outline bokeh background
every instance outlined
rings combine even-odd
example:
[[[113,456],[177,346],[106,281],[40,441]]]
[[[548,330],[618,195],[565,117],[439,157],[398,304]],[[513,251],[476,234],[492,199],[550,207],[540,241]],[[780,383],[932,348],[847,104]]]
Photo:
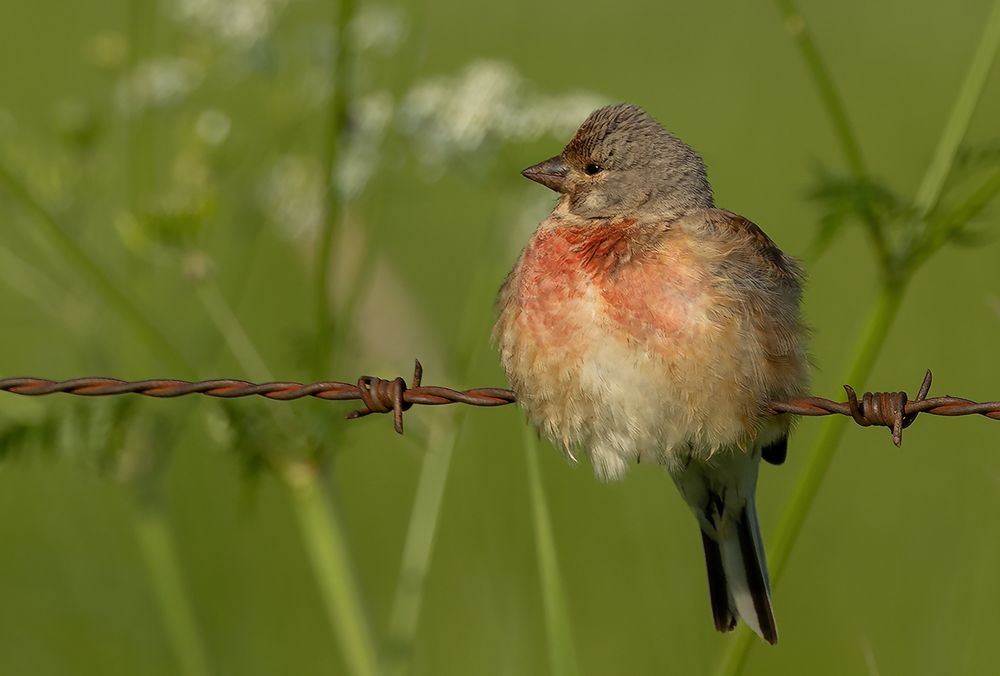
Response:
[[[503,385],[489,339],[494,291],[554,197],[518,176],[520,168],[556,153],[590,108],[621,99],[641,104],[705,156],[720,205],[748,215],[810,269],[805,312],[814,330],[815,394],[838,398],[880,283],[875,257],[856,218],[858,195],[873,199],[894,243],[908,240],[913,201],[991,13],[990,2],[803,2],[800,9],[855,127],[872,183],[852,185],[842,148],[794,38],[801,25],[771,3],[399,2],[359,0],[353,8],[312,0],[5,1],[0,17],[0,376],[226,377],[299,380],[407,375],[420,356],[429,385]],[[344,423],[349,403],[27,398],[0,394],[0,674],[364,674],[365,655],[377,654],[386,672],[425,674],[704,674],[716,671],[735,638],[713,632],[697,528],[661,467],[639,466],[621,483],[606,485],[530,437],[516,409],[411,409],[401,438],[384,417]],[[988,674],[1000,663],[996,610],[1000,597],[1000,426],[982,419],[924,417],[896,450],[885,430],[848,428],[774,595],[782,642],[750,649],[745,674]],[[916,389],[925,368],[934,368],[936,393],[1000,400],[1000,210],[987,207],[915,274],[864,389]],[[995,167],[1000,153],[1000,77],[991,70],[965,133],[941,204],[958,206]],[[786,466],[762,469],[758,501],[765,537],[772,536],[824,422],[811,418],[797,426]],[[328,303],[317,308],[317,247],[327,223],[334,238]]]

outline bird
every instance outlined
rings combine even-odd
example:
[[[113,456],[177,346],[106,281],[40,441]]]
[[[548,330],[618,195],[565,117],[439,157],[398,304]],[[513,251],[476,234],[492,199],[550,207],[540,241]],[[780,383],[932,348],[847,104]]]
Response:
[[[649,460],[663,464],[700,526],[714,626],[723,633],[734,629],[741,618],[760,638],[774,645],[778,639],[768,574],[755,505],[759,462],[782,463],[786,456],[791,417],[769,411],[768,402],[803,396],[809,382],[808,333],[800,315],[803,269],[749,219],[716,206],[702,157],[638,106],[624,103],[598,108],[586,118],[560,154],[523,170],[522,175],[560,194],[555,207],[530,238],[499,290],[493,336],[505,374],[527,419],[573,462],[585,452],[599,480],[619,480],[631,464]]]

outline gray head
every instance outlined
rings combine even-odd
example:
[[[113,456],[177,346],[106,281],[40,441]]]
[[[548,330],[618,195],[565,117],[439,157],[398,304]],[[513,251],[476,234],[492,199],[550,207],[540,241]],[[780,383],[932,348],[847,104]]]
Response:
[[[585,218],[611,218],[623,216],[643,216],[673,218],[693,209],[713,207],[713,198],[703,160],[693,149],[665,129],[642,109],[630,104],[618,104],[596,110],[585,120],[561,154],[522,171],[524,176],[564,195],[571,212]]]

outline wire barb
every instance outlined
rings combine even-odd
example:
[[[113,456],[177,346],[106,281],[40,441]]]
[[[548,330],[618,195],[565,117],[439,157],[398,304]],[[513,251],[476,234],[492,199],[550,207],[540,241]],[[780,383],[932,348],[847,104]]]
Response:
[[[403,435],[403,412],[407,410],[412,406],[412,402],[406,401],[403,396],[409,389],[403,377],[398,377],[390,381],[371,376],[362,376],[358,381],[357,387],[361,398],[364,403],[364,407],[351,412],[346,417],[350,419],[360,418],[371,413],[382,413],[393,412],[395,432]],[[419,388],[422,376],[422,366],[419,360],[415,360],[414,374],[413,378],[414,388]]]
[[[907,412],[908,397],[905,392],[893,392],[865,393],[860,403],[853,387],[845,383],[844,388],[848,397],[848,405],[851,416],[859,426],[879,425],[888,427],[892,432],[893,445],[900,448],[902,441],[902,430],[910,426],[917,417],[918,411]],[[932,383],[932,372],[927,370],[915,401],[924,401]]]
[[[260,383],[228,379],[193,381],[166,379],[131,381],[100,377],[80,378],[62,381],[28,377],[0,379],[0,390],[29,397],[61,393],[83,396],[106,396],[132,393],[150,397],[169,398],[194,394],[223,398],[258,396],[280,401],[288,401],[309,397],[337,401],[360,400],[363,406],[347,414],[348,419],[360,418],[373,413],[392,413],[396,432],[403,434],[403,413],[415,405],[442,405],[458,403],[483,407],[503,406],[516,402],[515,393],[507,388],[476,388],[462,391],[422,384],[423,367],[416,359],[411,387],[402,377],[389,380],[373,376],[362,376],[353,384],[336,381],[326,381],[309,384],[287,381]],[[920,413],[945,416],[978,415],[1000,420],[1000,402],[978,402],[951,396],[927,398],[932,381],[932,373],[928,369],[915,399],[910,400],[905,392],[865,392],[860,398],[851,385],[844,385],[848,400],[844,403],[811,396],[783,402],[768,402],[771,413],[805,416],[845,415],[861,426],[881,426],[891,429],[893,443],[898,447],[902,442],[902,432],[913,423]]]

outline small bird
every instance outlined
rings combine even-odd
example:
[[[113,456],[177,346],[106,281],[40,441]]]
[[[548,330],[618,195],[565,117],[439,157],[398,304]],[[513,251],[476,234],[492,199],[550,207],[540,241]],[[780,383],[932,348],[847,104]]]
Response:
[[[586,452],[599,479],[620,479],[630,464],[646,459],[663,463],[700,524],[714,624],[719,631],[733,630],[739,617],[769,644],[777,641],[768,574],[754,502],[759,460],[779,464],[785,460],[790,418],[770,413],[767,402],[802,396],[806,390],[809,372],[805,329],[800,317],[802,271],[756,224],[732,212],[716,208],[702,157],[636,105],[622,104],[597,109],[582,124],[561,154],[524,170],[522,175],[561,194],[557,204],[533,235],[500,289],[494,336],[506,374],[529,420],[574,462],[579,449]]]

